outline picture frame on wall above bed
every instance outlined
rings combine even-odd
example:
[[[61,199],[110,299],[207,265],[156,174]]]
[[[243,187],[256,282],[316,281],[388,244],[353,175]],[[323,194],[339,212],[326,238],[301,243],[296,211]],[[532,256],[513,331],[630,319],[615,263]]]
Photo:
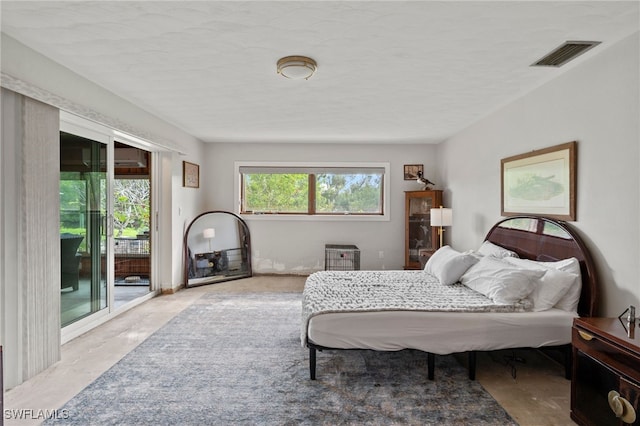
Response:
[[[524,214],[545,216],[552,219],[576,221],[576,175],[577,141],[570,142],[501,159],[501,213],[504,217]]]

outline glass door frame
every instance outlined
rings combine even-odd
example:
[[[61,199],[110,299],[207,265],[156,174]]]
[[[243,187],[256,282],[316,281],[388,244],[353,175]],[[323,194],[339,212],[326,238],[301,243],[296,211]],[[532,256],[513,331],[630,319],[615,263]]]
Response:
[[[61,112],[60,119],[60,131],[79,136],[103,144],[106,148],[106,212],[104,220],[105,224],[105,256],[106,306],[88,315],[61,328],[61,337],[63,343],[93,327],[96,322],[104,322],[108,316],[113,304],[114,257],[113,252],[113,194],[112,183],[114,176],[113,154],[114,140],[104,127],[72,115]]]
[[[129,135],[108,127],[69,113],[60,110],[60,130],[98,141],[107,141],[107,254],[107,307],[85,317],[61,329],[61,343],[65,343],[93,328],[113,318],[119,314],[159,294],[160,285],[158,280],[160,247],[159,207],[162,201],[161,176],[161,149],[152,143]],[[150,177],[151,181],[151,232],[151,286],[148,294],[132,301],[125,305],[115,309],[114,304],[114,286],[115,276],[114,253],[113,198],[114,164],[114,146],[116,141],[125,143],[134,147],[149,151],[152,165]]]

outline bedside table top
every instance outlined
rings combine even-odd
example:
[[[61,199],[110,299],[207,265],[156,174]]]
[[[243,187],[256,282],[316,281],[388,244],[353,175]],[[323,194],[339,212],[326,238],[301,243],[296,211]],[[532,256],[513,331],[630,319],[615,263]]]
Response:
[[[640,324],[638,320],[633,323],[628,323],[625,319],[613,318],[591,317],[584,317],[574,319],[574,325],[590,332],[608,339],[635,352],[640,352]]]

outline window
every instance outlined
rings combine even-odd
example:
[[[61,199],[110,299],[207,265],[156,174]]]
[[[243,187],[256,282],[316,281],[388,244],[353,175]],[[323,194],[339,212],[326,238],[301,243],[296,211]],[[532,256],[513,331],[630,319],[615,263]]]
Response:
[[[385,178],[389,165],[379,163],[363,165],[334,165],[330,164],[298,165],[284,164],[280,165],[251,163],[237,166],[239,172],[241,201],[240,214],[265,215],[283,214],[288,215],[306,215],[343,216],[347,215],[370,216],[385,216]]]

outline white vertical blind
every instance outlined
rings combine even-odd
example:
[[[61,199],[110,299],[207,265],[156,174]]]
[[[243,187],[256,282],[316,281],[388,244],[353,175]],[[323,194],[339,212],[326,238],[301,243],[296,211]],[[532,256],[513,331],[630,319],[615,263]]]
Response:
[[[25,379],[31,377],[47,368],[60,359],[60,254],[59,213],[59,109],[29,98],[25,98],[23,122],[23,165],[22,169],[23,191],[23,234],[24,242],[21,263],[23,267],[24,337],[24,354],[26,358],[24,369]]]
[[[60,359],[60,263],[59,210],[59,109],[3,89],[2,94],[2,148],[3,184],[7,190],[3,192],[2,255],[2,292],[6,298],[0,312],[2,317],[5,364],[5,384],[7,388],[13,387],[44,370]]]

